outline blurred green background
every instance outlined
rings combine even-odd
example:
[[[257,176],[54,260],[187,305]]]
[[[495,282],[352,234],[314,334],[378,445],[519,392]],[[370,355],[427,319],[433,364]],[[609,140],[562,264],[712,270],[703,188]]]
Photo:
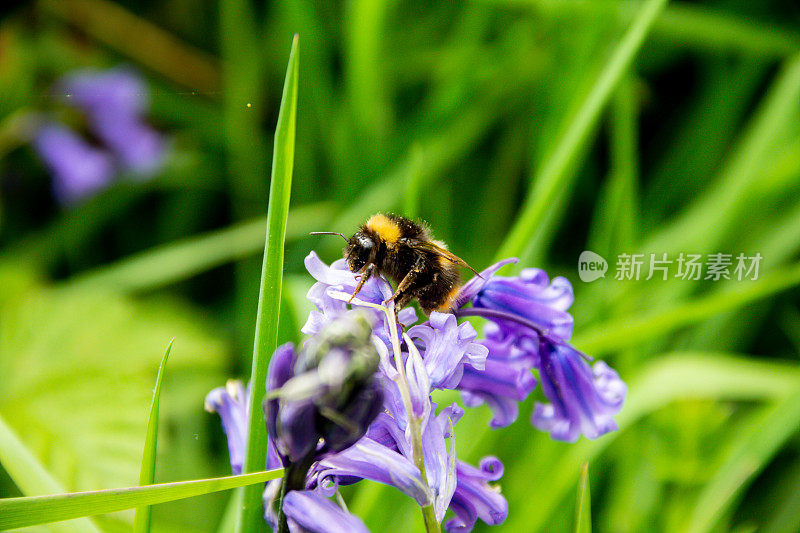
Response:
[[[532,399],[524,403],[516,425],[492,432],[487,408],[470,411],[456,429],[459,458],[474,463],[485,454],[497,455],[507,467],[500,484],[511,509],[499,531],[570,531],[581,465],[588,460],[595,531],[800,531],[800,290],[800,5],[785,0],[672,2],[640,29],[641,47],[629,38],[646,2],[603,0],[485,0],[442,2],[364,0],[315,2],[46,0],[4,6],[0,21],[0,418],[27,446],[66,491],[136,485],[152,386],[164,347],[176,337],[163,388],[157,482],[228,474],[227,447],[217,418],[202,411],[205,392],[233,377],[249,374],[274,129],[292,34],[300,33],[300,92],[292,208],[288,224],[280,341],[298,340],[309,306],[304,297],[312,282],[301,260],[313,248],[329,262],[340,255],[338,239],[306,236],[313,229],[352,233],[368,215],[383,209],[425,219],[452,250],[480,270],[503,254],[569,279],[575,287],[575,347],[609,362],[630,385],[628,401],[618,419],[622,430],[593,441],[559,444],[529,426]],[[64,208],[53,200],[50,174],[31,146],[25,118],[55,109],[51,88],[59,77],[79,67],[110,67],[130,64],[144,76],[152,98],[148,121],[171,140],[167,162],[150,181],[122,180],[88,200]],[[618,253],[761,253],[763,259],[757,281],[614,280]],[[415,504],[396,490],[366,482],[343,490],[350,506],[373,531],[403,532],[423,527]],[[154,507],[155,531],[216,531],[228,503],[229,492]],[[578,280],[577,257],[585,249],[609,259],[609,273],[591,284]],[[0,469],[0,497],[38,493],[5,462]],[[132,514],[116,514],[95,520],[108,531],[127,530]]]

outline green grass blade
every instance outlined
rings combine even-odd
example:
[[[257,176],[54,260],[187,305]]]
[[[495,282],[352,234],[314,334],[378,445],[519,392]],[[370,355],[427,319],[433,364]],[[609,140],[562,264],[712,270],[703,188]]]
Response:
[[[226,263],[252,256],[264,250],[264,236],[265,218],[259,217],[229,227],[165,244],[90,271],[73,279],[71,284],[105,284],[124,291],[141,291],[157,289],[183,280]],[[307,237],[310,231],[325,229],[332,217],[333,207],[330,203],[316,203],[293,208],[289,213],[286,232],[286,241]]]
[[[706,296],[663,310],[644,315],[625,316],[613,319],[594,327],[575,338],[574,344],[590,354],[601,354],[638,344],[648,340],[660,337],[682,326],[693,324],[729,311],[738,309],[745,305],[800,284],[800,265],[796,264],[787,268],[773,272],[754,282],[749,283],[742,288],[743,282],[733,288]]]
[[[0,463],[19,489],[26,494],[42,494],[63,492],[63,488],[45,469],[36,458],[20,440],[15,433],[0,415]],[[73,533],[82,531],[100,532],[89,519],[83,519],[75,523],[59,524],[53,530]],[[5,516],[0,511],[0,523]],[[0,529],[3,529],[1,522]],[[4,500],[0,500],[1,505]]]
[[[141,468],[139,482],[140,486],[150,485],[154,483],[158,431],[161,388],[166,364],[174,341],[174,337],[168,344],[159,366],[149,414]],[[147,506],[136,510],[133,527],[133,532],[150,532],[151,516],[151,508]]]
[[[800,37],[788,27],[783,28],[773,23],[759,22],[743,16],[738,16],[705,6],[684,3],[670,5],[656,20],[653,27],[653,37],[667,43],[687,46],[706,51],[737,51],[755,55],[785,57],[800,50]],[[616,0],[561,0],[556,2],[549,0],[491,0],[492,3],[534,6],[538,11],[552,16],[573,17],[598,17],[614,15],[621,24],[630,21],[635,15],[636,4],[632,2],[620,2]]]
[[[588,463],[584,463],[581,468],[581,471],[578,486],[576,509],[575,525],[574,529],[575,533],[591,533],[592,529],[591,522],[591,501],[588,474]]]
[[[687,530],[692,533],[711,531],[737,497],[791,437],[795,436],[800,428],[800,382],[796,386],[796,392],[770,408],[753,422],[734,443],[732,451],[712,480],[704,486],[698,499]]]
[[[124,488],[29,497],[0,499],[0,530],[16,528],[120,511],[128,509],[172,501],[250,485],[258,488],[267,481],[279,478],[283,475],[283,469],[272,470],[232,476],[166,483]]]
[[[252,389],[248,425],[248,440],[243,469],[243,473],[263,468],[267,455],[267,437],[261,407],[264,394],[268,362],[277,345],[278,321],[281,296],[285,234],[292,180],[297,110],[298,70],[298,35],[293,38],[276,130],[267,220],[267,229],[257,316],[251,377]],[[263,520],[262,489],[256,485],[245,489],[239,525],[240,531],[255,531]]]
[[[214,94],[220,87],[220,76],[214,58],[201,50],[177,39],[175,34],[168,32],[144,18],[137,16],[115,2],[104,0],[59,0],[42,2],[38,6],[43,10],[67,21],[91,37],[165,77],[193,90]]]
[[[603,201],[599,202],[594,220],[589,249],[603,256],[612,256],[622,251],[632,249],[639,222],[638,189],[638,125],[638,108],[635,79],[631,76],[626,76],[621,80],[611,103],[610,146],[611,167],[607,184],[603,192]]]
[[[800,53],[786,62],[751,120],[715,184],[707,188],[703,196],[696,199],[679,215],[648,239],[643,249],[670,253],[675,250],[712,251],[726,235],[732,223],[747,217],[747,212],[751,209],[750,194],[755,189],[766,162],[771,162],[776,144],[785,134],[800,100]],[[713,228],[713,232],[698,231],[698,228]]]
[[[666,5],[667,0],[647,0],[615,49],[597,81],[586,96],[573,119],[568,122],[565,130],[556,144],[551,156],[536,174],[531,188],[517,220],[508,235],[498,254],[500,258],[518,255],[524,251],[542,221],[553,206],[553,202],[558,196],[558,192],[569,185],[564,182],[575,177],[569,171],[587,140],[603,109],[620,79],[626,72],[644,41],[656,18]]]
[[[551,440],[545,435],[537,435],[525,445],[537,450],[537,454],[515,466],[513,478],[504,479],[503,488],[511,507],[523,506],[531,500],[538,504],[525,515],[511,513],[504,525],[509,531],[543,531],[552,515],[561,511],[559,506],[575,487],[581,465],[599,455],[618,438],[620,434],[644,417],[676,401],[690,399],[745,401],[779,400],[796,392],[800,378],[800,370],[797,365],[756,361],[736,355],[705,352],[684,352],[660,356],[645,366],[637,376],[629,381],[629,395],[617,419],[621,432],[612,432],[595,441],[583,439],[567,447]],[[544,472],[560,473],[553,476],[546,485],[532,487],[529,480],[536,476],[542,476]],[[486,453],[487,449],[482,449],[477,453]]]

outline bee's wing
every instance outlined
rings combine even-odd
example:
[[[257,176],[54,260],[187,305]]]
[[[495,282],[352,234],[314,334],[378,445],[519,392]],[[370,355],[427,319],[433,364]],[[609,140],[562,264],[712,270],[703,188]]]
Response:
[[[448,250],[438,245],[434,242],[430,241],[414,239],[410,239],[412,246],[432,252],[440,256],[445,258],[454,263],[469,269],[481,278],[481,274],[463,260]]]

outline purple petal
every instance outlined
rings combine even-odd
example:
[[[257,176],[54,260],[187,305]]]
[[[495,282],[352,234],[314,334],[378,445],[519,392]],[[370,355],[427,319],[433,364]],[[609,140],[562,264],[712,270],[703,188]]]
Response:
[[[494,416],[490,422],[492,428],[506,427],[515,421],[518,415],[518,403],[524,400],[534,389],[537,381],[528,369],[516,367],[500,361],[487,359],[485,371],[477,371],[466,367],[458,387],[462,392],[465,402],[470,406],[478,405],[481,400],[486,402],[492,410]]]
[[[247,423],[250,391],[245,389],[241,381],[235,380],[229,380],[225,387],[218,387],[209,392],[205,400],[205,409],[210,412],[216,412],[220,417],[227,438],[233,475],[241,474],[248,430]]]
[[[466,283],[462,287],[453,302],[452,308],[456,309],[462,307],[473,299],[495,273],[503,266],[507,264],[516,263],[520,260],[517,258],[507,258],[492,265],[481,272],[480,276],[474,276]]]
[[[364,437],[357,443],[344,451],[324,459],[318,463],[319,479],[321,485],[327,478],[338,477],[357,477],[363,479],[367,479],[393,486],[412,498],[421,506],[427,505],[430,501],[430,497],[421,482],[420,471],[407,457],[376,442],[369,438]]]
[[[503,336],[501,328],[492,322],[485,326],[487,337],[482,343],[488,350],[488,354],[483,372],[466,366],[463,376],[457,387],[462,393],[462,398],[468,406],[473,407],[486,402],[492,411],[494,416],[490,422],[491,427],[496,428],[508,426],[518,418],[518,403],[526,399],[536,386],[536,380],[530,371],[538,360],[538,336],[535,340],[528,337]]]
[[[283,503],[283,509],[288,519],[290,532],[294,533],[299,532],[322,533],[368,533],[367,528],[358,517],[345,511],[330,500],[315,491],[291,491],[286,494]]]
[[[505,277],[495,276],[488,280],[473,299],[473,305],[477,308],[486,308],[517,316],[543,329],[550,335],[563,340],[568,340],[572,336],[573,318],[566,311],[574,300],[571,284],[564,278],[556,278],[550,283],[544,271],[537,269],[525,269],[518,277]],[[510,333],[522,335],[529,329],[512,320],[500,319],[492,319]]]
[[[578,351],[570,346],[551,339],[542,339],[540,351],[541,361],[540,376],[544,392],[551,404],[536,404],[532,418],[533,425],[539,429],[550,432],[553,439],[571,442],[576,441],[581,434],[590,439],[595,439],[606,433],[617,429],[617,425],[613,418],[621,409],[627,392],[627,388],[616,372],[602,362],[595,363],[593,370]]]
[[[482,369],[488,352],[487,348],[474,342],[477,334],[469,322],[465,322],[459,325],[454,315],[435,311],[430,314],[429,324],[416,326],[409,330],[408,336],[421,342],[424,355],[425,366],[430,377],[431,386],[435,388],[454,388],[460,380],[466,362],[476,369]]]
[[[297,358],[297,356],[292,343],[287,343],[278,347],[270,360],[267,376],[266,391],[272,391],[278,389],[294,376],[293,368]],[[271,399],[264,402],[263,408],[265,413],[268,434],[274,438],[277,434],[277,422],[279,399]]]
[[[488,482],[497,480],[502,476],[503,470],[502,464],[496,457],[486,457],[481,461],[479,469],[461,461],[457,462],[456,470],[457,474],[457,486],[450,505],[456,516],[445,524],[445,529],[448,533],[453,532],[470,532],[479,518],[489,525],[497,525],[504,521],[508,513],[508,504],[504,497]]]
[[[72,203],[93,195],[109,185],[114,175],[114,167],[110,155],[103,151],[92,147],[70,130],[54,124],[48,124],[39,129],[34,140],[34,145],[39,155],[53,174],[53,187],[56,198],[62,203]]]
[[[308,292],[307,297],[318,309],[312,313],[301,331],[306,334],[312,335],[318,333],[326,324],[342,315],[349,309],[348,303],[335,296],[341,293],[352,294],[358,283],[356,275],[349,270],[343,258],[328,266],[312,251],[305,259],[305,266],[309,272],[317,281]],[[378,276],[374,276],[364,284],[356,298],[361,301],[380,305],[393,294],[392,288],[387,281]],[[385,345],[390,346],[388,325],[384,313],[377,309],[361,306],[372,313],[376,321],[374,333]],[[416,321],[416,314],[413,309],[407,308],[400,311],[399,318],[401,323],[408,327]],[[355,301],[351,304],[355,307],[359,304]]]
[[[419,352],[413,345],[409,347],[410,352],[406,360],[405,371],[408,384],[413,413],[419,419],[424,420],[430,414],[431,406],[430,396],[431,386],[431,381],[428,372]]]
[[[455,446],[451,434],[451,426],[456,424],[465,412],[455,403],[443,409],[437,417],[429,417],[427,423],[422,429],[422,437],[423,455],[425,462],[427,480],[432,494],[435,514],[439,522],[443,519],[456,487],[455,456]],[[445,438],[451,438],[451,450],[448,454]]]
[[[372,380],[359,391],[353,400],[348,403],[342,414],[343,418],[352,423],[354,427],[344,428],[332,422],[322,431],[325,441],[325,450],[335,453],[350,447],[366,433],[370,425],[382,410],[383,390],[377,380]]]
[[[279,453],[293,462],[299,462],[310,453],[316,449],[320,437],[316,426],[316,417],[318,410],[311,398],[303,401],[279,401],[276,438],[276,444]]]

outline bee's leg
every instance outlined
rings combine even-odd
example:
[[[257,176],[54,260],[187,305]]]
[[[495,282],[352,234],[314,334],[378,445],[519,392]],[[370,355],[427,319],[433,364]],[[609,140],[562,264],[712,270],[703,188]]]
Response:
[[[375,267],[375,263],[369,263],[366,268],[364,272],[361,276],[359,281],[351,297],[348,301],[348,303],[351,303],[353,298],[359,293],[361,289],[364,284],[371,276],[373,272]]]
[[[399,311],[403,308],[413,299],[413,295],[409,292],[404,292],[395,298],[395,303],[394,310],[396,322],[401,328],[404,332],[406,328],[404,324],[400,323],[399,318]]]
[[[403,298],[399,298],[400,294],[408,291],[413,284],[417,276],[422,270],[422,261],[417,261],[414,266],[399,283],[397,288],[392,296],[383,302],[385,306],[388,302],[394,300],[395,302],[396,308],[401,308],[411,299],[410,295],[401,306],[400,301]]]

